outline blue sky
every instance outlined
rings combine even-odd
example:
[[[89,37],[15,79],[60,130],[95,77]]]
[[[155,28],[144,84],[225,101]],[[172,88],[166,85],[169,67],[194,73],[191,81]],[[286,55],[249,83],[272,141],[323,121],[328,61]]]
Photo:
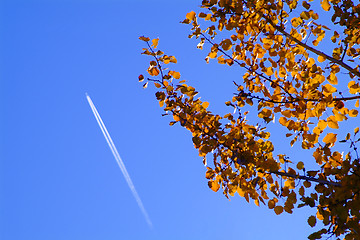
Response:
[[[71,0],[1,0],[0,5],[0,85],[1,128],[0,141],[0,238],[8,240],[33,239],[41,240],[84,239],[90,240],[105,239],[242,239],[246,240],[269,239],[305,239],[311,231],[306,221],[309,211],[301,209],[292,214],[277,215],[265,207],[257,207],[236,196],[228,201],[221,193],[215,193],[208,188],[203,164],[192,144],[190,134],[179,126],[172,127],[168,125],[169,119],[161,116],[162,112],[154,96],[154,88],[143,89],[137,79],[138,75],[146,71],[150,59],[140,54],[145,44],[138,40],[138,36],[160,37],[159,48],[178,59],[174,69],[199,90],[203,100],[211,102],[210,109],[221,114],[229,111],[224,104],[235,90],[232,83],[234,78],[241,78],[241,71],[211,63],[207,65],[204,60],[206,52],[196,49],[196,41],[188,38],[189,26],[180,24],[187,12],[198,9],[199,1],[175,0],[171,1]],[[116,145],[154,226],[150,229],[136,203],[109,149],[86,100],[85,92],[90,95],[102,117]]]

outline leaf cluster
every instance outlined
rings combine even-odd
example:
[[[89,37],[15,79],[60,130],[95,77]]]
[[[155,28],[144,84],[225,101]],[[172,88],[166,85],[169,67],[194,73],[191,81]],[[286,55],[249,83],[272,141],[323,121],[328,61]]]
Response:
[[[201,101],[196,90],[181,79],[180,73],[163,67],[168,64],[177,62],[176,58],[157,51],[158,39],[140,38],[148,44],[143,53],[152,56],[144,88],[152,81],[158,90],[155,95],[164,111],[173,118],[169,125],[179,124],[191,132],[194,145],[207,168],[206,175],[209,187],[216,192],[221,190],[227,198],[236,194],[257,205],[264,204],[278,215],[283,212],[292,213],[296,206],[316,208],[317,214],[308,218],[308,225],[315,227],[317,220],[322,221],[324,227],[310,235],[308,239],[318,239],[324,236],[343,236],[347,239],[360,239],[360,161],[357,147],[359,142],[358,127],[348,133],[347,121],[352,118],[357,120],[360,95],[360,67],[359,63],[360,49],[360,4],[356,5],[350,0],[322,0],[319,6],[311,1],[280,0],[203,0],[201,6],[202,12],[188,12],[183,23],[192,25],[190,37],[199,39],[198,49],[208,46],[206,63],[214,59],[220,64],[245,69],[242,79],[234,81],[236,92],[226,105],[237,110],[223,116],[211,113],[208,102]],[[291,147],[298,143],[304,151],[312,151],[313,158],[294,162],[285,154],[274,154],[275,147],[266,128],[260,124],[274,122],[285,131]],[[321,10],[331,13],[331,27],[327,26],[321,22]],[[252,124],[247,118],[248,108],[257,113],[259,121]],[[339,144],[348,146],[348,153],[339,152]],[[144,81],[145,77],[140,75],[139,80]],[[199,20],[203,22],[205,27],[200,26]],[[212,159],[211,164],[207,164],[208,158]],[[305,171],[315,165],[315,169]]]

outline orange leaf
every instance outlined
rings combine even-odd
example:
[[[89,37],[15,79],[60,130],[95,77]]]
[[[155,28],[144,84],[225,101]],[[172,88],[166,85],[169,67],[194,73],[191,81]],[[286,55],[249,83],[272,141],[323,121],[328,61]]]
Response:
[[[155,38],[157,39],[153,39],[152,42],[152,46],[155,48],[157,48],[158,44],[159,38]]]
[[[327,144],[333,145],[336,142],[337,138],[337,134],[332,133],[328,133],[323,139],[322,141]]]
[[[331,6],[330,5],[328,0],[323,0],[322,2],[321,0],[321,4],[322,8],[326,11],[329,11]]]
[[[220,186],[217,181],[210,181],[209,180],[208,185],[214,192],[217,192],[219,190]]]
[[[175,71],[169,71],[169,75],[173,76],[175,79],[180,79],[180,73]]]
[[[196,13],[193,11],[192,11],[188,13],[187,12],[186,17],[187,19],[193,21],[195,19]]]
[[[154,67],[150,67],[148,70],[149,74],[152,76],[156,76],[160,73],[158,68]]]
[[[205,109],[209,106],[209,103],[207,102],[203,102],[202,105]]]
[[[217,52],[215,51],[213,51],[208,54],[209,58],[216,58],[217,56]]]
[[[149,40],[150,42],[150,38],[142,36],[138,38],[140,39],[140,40],[148,42]]]
[[[352,117],[356,117],[358,114],[358,110],[352,109],[354,110],[350,110],[349,112],[349,116]]]
[[[170,62],[175,63],[177,63],[177,60],[174,56],[170,56]]]
[[[318,212],[317,212],[316,216],[321,222],[324,218],[323,215],[322,215]]]
[[[318,60],[319,62],[323,62],[327,59],[321,55],[318,56]]]

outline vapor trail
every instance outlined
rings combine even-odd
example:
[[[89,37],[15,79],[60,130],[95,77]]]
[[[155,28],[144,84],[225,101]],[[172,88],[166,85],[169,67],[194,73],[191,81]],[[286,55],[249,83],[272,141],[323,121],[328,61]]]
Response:
[[[113,155],[117,162],[121,170],[130,189],[133,195],[147,222],[150,227],[152,227],[152,223],[149,217],[139,196],[131,179],[121,158],[104,124],[98,112],[89,95],[86,92],[86,97],[89,104],[94,115],[103,134],[113,154]]]

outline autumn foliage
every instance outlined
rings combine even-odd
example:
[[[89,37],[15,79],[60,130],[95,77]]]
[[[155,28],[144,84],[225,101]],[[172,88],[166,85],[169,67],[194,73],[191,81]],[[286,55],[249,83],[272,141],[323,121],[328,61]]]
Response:
[[[319,220],[323,223],[308,239],[319,239],[333,236],[360,240],[360,159],[358,154],[359,136],[359,127],[349,128],[348,121],[355,118],[359,126],[358,110],[360,95],[360,4],[356,5],[350,0],[299,1],[295,0],[203,0],[199,12],[188,12],[183,23],[191,26],[191,36],[199,40],[198,49],[209,49],[205,61],[217,60],[219,64],[245,69],[241,81],[234,81],[236,94],[224,104],[237,111],[221,116],[208,111],[209,103],[201,101],[197,96],[198,92],[181,78],[181,74],[163,66],[177,62],[176,58],[157,50],[158,40],[140,37],[147,45],[143,53],[152,56],[147,76],[139,75],[139,81],[145,81],[144,88],[151,82],[157,87],[156,97],[164,111],[173,118],[170,125],[178,123],[192,133],[192,141],[207,167],[206,176],[210,188],[215,192],[221,190],[228,197],[237,194],[258,205],[265,205],[277,214],[293,212],[295,207],[307,207],[316,208],[316,215],[307,217],[308,224],[313,228]],[[305,151],[312,151],[312,159],[293,160],[286,153],[275,154],[275,145],[270,139],[266,126],[273,122],[281,128],[291,147],[297,144]],[[248,112],[257,112],[257,123],[247,119]]]

